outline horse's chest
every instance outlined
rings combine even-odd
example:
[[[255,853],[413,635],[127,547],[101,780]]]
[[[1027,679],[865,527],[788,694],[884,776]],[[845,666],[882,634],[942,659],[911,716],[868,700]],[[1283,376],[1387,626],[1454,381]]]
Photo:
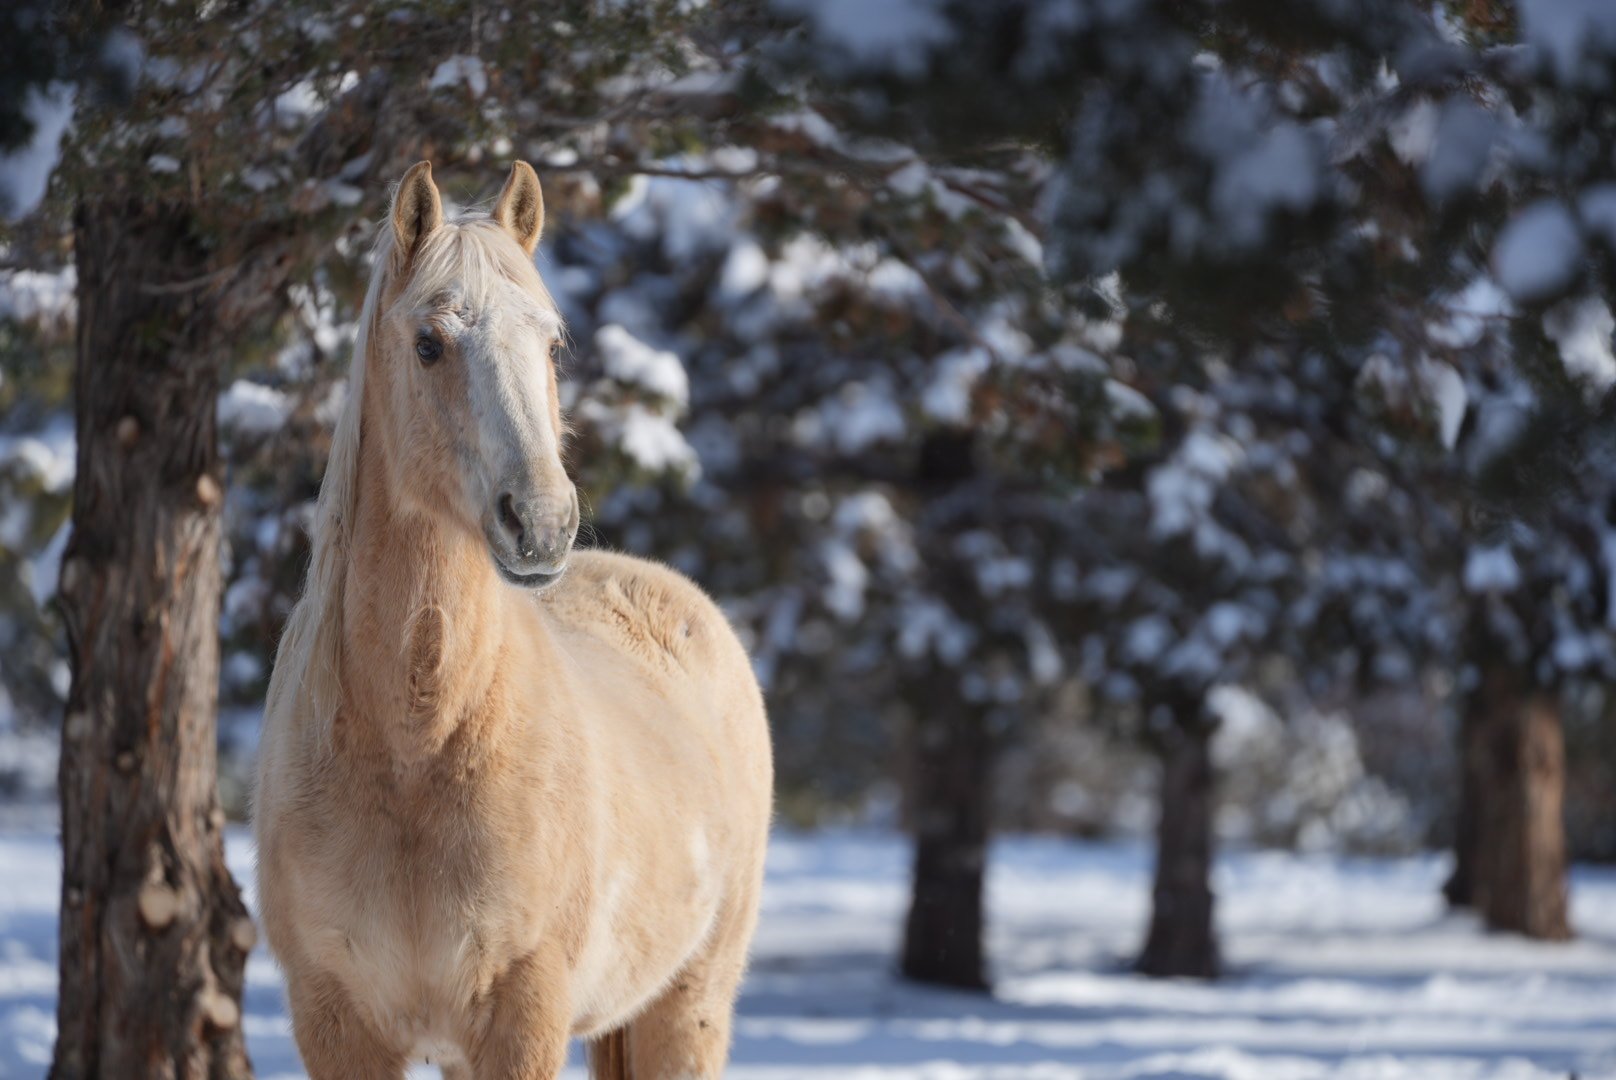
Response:
[[[457,1024],[468,1007],[484,995],[496,974],[497,956],[509,954],[513,935],[502,883],[477,872],[478,853],[462,839],[459,846],[430,829],[405,828],[394,822],[369,821],[363,839],[331,846],[308,870],[314,878],[303,893],[322,902],[310,944],[320,966],[338,976],[348,990],[402,1046],[424,1041]]]
[[[453,918],[443,905],[410,893],[395,882],[361,899],[359,889],[352,890],[346,915],[332,921],[326,952],[331,965],[343,973],[352,992],[369,998],[379,1011],[414,1016],[432,1014],[441,1004],[470,999],[483,981],[479,960],[482,950],[476,928],[462,919]]]

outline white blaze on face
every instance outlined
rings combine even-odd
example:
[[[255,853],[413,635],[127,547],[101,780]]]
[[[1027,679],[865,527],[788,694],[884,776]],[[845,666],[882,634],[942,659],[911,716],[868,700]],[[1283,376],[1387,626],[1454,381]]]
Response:
[[[463,354],[467,366],[470,406],[478,428],[481,476],[490,500],[512,487],[520,498],[555,493],[547,490],[564,476],[560,458],[560,435],[555,426],[549,367],[550,346],[561,331],[558,318],[515,284],[504,284],[465,332]]]

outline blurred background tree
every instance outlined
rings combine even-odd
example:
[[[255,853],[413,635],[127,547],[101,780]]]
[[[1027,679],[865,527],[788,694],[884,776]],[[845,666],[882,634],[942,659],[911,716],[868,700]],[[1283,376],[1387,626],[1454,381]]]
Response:
[[[1138,704],[1164,760],[1155,915],[1140,967],[1159,974],[1208,974],[1216,969],[1208,880],[1210,756],[1206,696],[1218,683],[1250,681],[1241,668],[1335,612],[1308,579],[1351,563],[1349,502],[1309,516],[1298,464],[1318,454],[1384,488],[1390,475],[1414,493],[1412,528],[1451,551],[1484,515],[1539,543],[1571,525],[1522,520],[1521,496],[1601,504],[1600,492],[1570,492],[1570,477],[1588,457],[1585,431],[1612,377],[1607,253],[1597,254],[1611,172],[1609,22],[1587,5],[1554,3],[1467,5],[1429,11],[1404,3],[1266,5],[1024,2],[990,6],[955,3],[903,5],[877,32],[839,17],[836,4],[783,4],[806,21],[782,49],[784,70],[810,70],[836,118],[857,129],[903,140],[929,159],[989,177],[1041,165],[1042,241],[1052,290],[1107,282],[1120,319],[1117,347],[1163,418],[1164,443],[1090,492],[1089,536],[1122,519],[1116,554],[1078,562],[1120,569],[1103,620],[1118,640],[1088,637],[1094,683]],[[1546,937],[1566,936],[1558,686],[1604,657],[1603,603],[1577,551],[1592,552],[1604,530],[1595,524],[1543,562],[1547,591],[1532,591],[1525,619],[1498,596],[1521,585],[1513,554],[1480,538],[1464,564],[1462,590],[1440,583],[1461,568],[1413,551],[1391,578],[1444,591],[1467,644],[1456,659],[1464,698],[1465,852],[1483,852],[1472,890],[1450,889],[1498,926]],[[1465,420],[1509,394],[1522,422],[1466,432]],[[1370,673],[1407,679],[1440,647]],[[1442,609],[1405,587],[1397,600],[1432,618]],[[1427,625],[1407,640],[1437,646],[1447,635]],[[1138,493],[1131,521],[1113,486]],[[1314,670],[1304,684],[1314,695],[1329,688]],[[1370,551],[1383,558],[1388,545],[1369,531]]]

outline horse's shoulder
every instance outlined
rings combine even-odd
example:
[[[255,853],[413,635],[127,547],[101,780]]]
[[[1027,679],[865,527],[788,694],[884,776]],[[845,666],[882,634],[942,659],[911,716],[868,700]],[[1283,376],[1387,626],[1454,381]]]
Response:
[[[721,658],[730,658],[741,649],[727,620],[710,598],[690,579],[662,563],[618,553],[591,550],[574,552],[566,578],[545,601],[553,613],[581,630],[609,637],[633,653],[662,667],[674,666],[689,671],[708,667]]]

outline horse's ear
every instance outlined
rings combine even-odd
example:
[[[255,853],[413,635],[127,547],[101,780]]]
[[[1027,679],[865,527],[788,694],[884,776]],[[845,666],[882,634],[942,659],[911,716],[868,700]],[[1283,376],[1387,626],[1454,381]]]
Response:
[[[513,163],[511,171],[493,211],[493,219],[509,232],[530,256],[536,248],[544,225],[544,210],[542,193],[537,175],[528,163],[518,160]]]
[[[432,179],[430,161],[421,161],[409,169],[395,192],[391,214],[396,250],[406,262],[414,254],[421,242],[443,223],[443,214],[440,195]]]

